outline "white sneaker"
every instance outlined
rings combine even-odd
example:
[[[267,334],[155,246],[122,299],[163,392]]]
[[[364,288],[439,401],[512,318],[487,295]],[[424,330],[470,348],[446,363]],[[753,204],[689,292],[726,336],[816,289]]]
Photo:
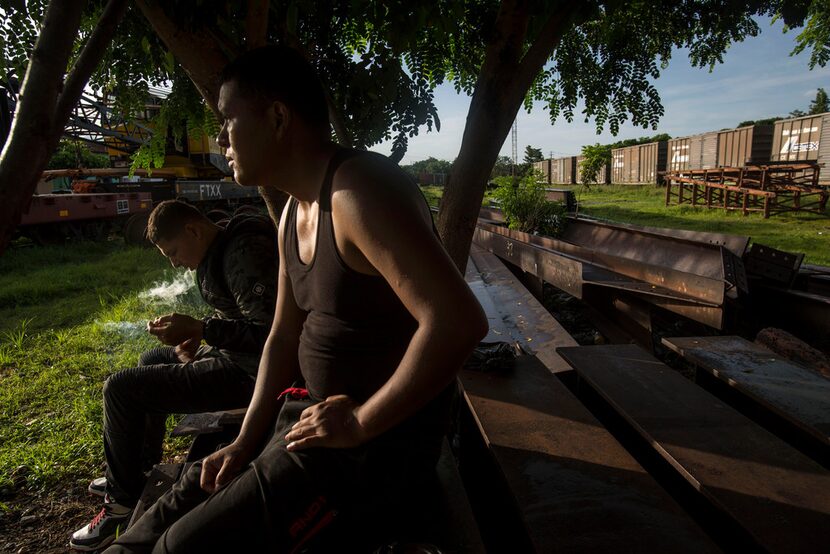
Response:
[[[105,497],[105,502],[100,512],[93,518],[91,522],[74,533],[70,540],[70,548],[79,551],[94,551],[104,548],[116,539],[119,535],[125,531],[132,513],[133,509],[110,501],[109,497]]]
[[[107,481],[107,477],[99,477],[90,482],[88,487],[88,491],[91,495],[98,496],[104,498],[106,494]]]

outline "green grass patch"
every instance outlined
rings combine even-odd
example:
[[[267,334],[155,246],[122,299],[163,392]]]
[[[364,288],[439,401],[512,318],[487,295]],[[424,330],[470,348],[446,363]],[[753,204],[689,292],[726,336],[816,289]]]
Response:
[[[142,329],[148,319],[172,311],[201,315],[207,310],[195,286],[173,299],[166,287],[148,294],[158,282],[193,282],[193,275],[171,269],[164,258],[155,250],[128,248],[115,242],[74,244],[61,248],[31,248],[9,251],[0,260],[0,309],[4,319],[0,331],[0,489],[44,489],[69,479],[86,480],[99,474],[103,460],[101,387],[108,374],[136,364],[140,353],[159,344]]]
[[[748,236],[754,241],[782,250],[805,253],[805,263],[830,265],[830,215],[803,212],[785,213],[764,219],[760,213],[754,213],[744,216],[739,212],[682,205],[665,206],[665,189],[661,187],[608,185],[587,187],[581,186],[573,187],[580,207],[580,213],[608,220],[642,225],[699,231],[717,232]]]
[[[764,220],[761,213],[751,213],[745,217],[740,212],[683,205],[665,206],[665,188],[647,185],[622,185],[558,186],[562,188],[570,188],[575,191],[581,214],[616,222],[667,228],[726,233],[751,237],[752,241],[790,252],[805,253],[804,263],[830,266],[830,214],[817,214],[802,212],[779,214]],[[443,193],[443,187],[426,186],[421,188],[435,206]],[[485,195],[484,204],[489,203],[490,197]]]
[[[156,249],[127,248],[119,241],[97,243],[86,242],[57,247],[31,247],[8,250],[0,259],[0,333],[16,328],[22,320],[29,320],[27,327],[30,331],[45,330],[79,324],[98,311],[115,302],[124,294],[162,278],[169,265]]]

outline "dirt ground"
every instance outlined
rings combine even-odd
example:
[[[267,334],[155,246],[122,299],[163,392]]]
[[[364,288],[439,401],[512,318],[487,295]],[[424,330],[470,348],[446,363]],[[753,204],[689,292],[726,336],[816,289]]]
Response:
[[[22,492],[10,498],[2,498],[9,510],[0,512],[0,554],[38,554],[65,553],[69,551],[68,542],[71,534],[92,519],[100,505],[100,498],[89,495],[83,486],[74,486],[63,492],[57,491],[33,495]]]

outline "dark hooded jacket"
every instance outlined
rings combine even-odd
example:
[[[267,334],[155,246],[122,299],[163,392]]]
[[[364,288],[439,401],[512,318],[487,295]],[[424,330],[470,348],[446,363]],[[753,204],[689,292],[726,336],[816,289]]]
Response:
[[[197,269],[197,281],[202,297],[216,311],[213,315],[204,319],[204,340],[210,348],[200,350],[199,355],[221,355],[229,358],[251,374],[256,374],[263,347],[271,328],[276,302],[278,267],[278,255],[276,231],[270,219],[264,216],[246,214],[232,218],[227,225],[217,236]]]

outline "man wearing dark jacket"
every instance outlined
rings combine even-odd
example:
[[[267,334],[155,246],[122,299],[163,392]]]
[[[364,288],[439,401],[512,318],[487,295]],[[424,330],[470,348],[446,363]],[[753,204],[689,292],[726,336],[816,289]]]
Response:
[[[70,545],[73,549],[85,551],[97,550],[111,541],[124,530],[145,483],[144,471],[160,460],[166,416],[171,413],[195,413],[245,407],[249,404],[264,343],[270,331],[274,313],[278,264],[275,228],[268,217],[247,214],[233,218],[224,229],[203,216],[196,208],[180,201],[164,201],[152,211],[148,224],[148,237],[175,267],[194,268],[202,297],[214,310],[213,315],[202,320],[176,313],[160,317],[148,323],[148,331],[166,345],[142,354],[137,367],[123,370],[111,375],[104,384],[104,443],[107,466],[106,476],[90,483],[90,492],[104,497],[104,507],[90,523],[73,534]]]

